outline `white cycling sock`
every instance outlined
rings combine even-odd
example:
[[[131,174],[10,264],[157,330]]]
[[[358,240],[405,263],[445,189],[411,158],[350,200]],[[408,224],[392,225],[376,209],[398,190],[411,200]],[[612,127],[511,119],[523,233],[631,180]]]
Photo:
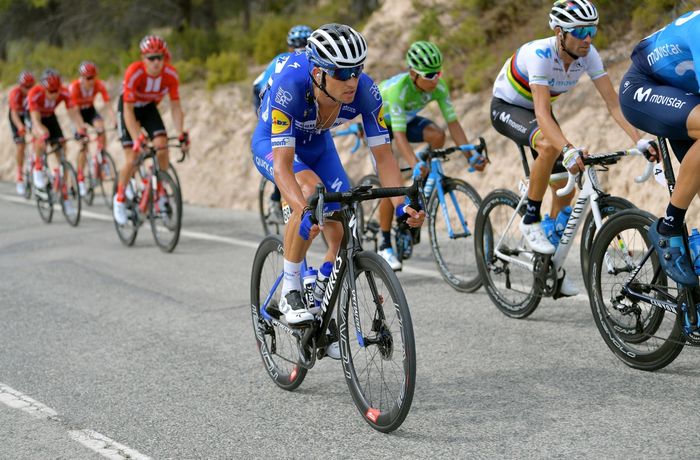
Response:
[[[301,292],[301,283],[300,278],[301,262],[297,263],[290,262],[285,257],[284,261],[281,297],[285,297],[288,292],[295,290]]]

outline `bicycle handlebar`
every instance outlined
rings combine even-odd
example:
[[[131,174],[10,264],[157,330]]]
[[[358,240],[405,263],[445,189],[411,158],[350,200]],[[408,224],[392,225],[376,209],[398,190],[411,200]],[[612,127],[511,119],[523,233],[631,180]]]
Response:
[[[623,150],[604,154],[592,155],[582,159],[585,166],[606,165],[616,164],[620,158],[630,155],[643,155],[643,152],[635,148],[631,149]],[[556,191],[557,196],[562,197],[572,192],[581,173],[573,174],[568,171],[568,179],[565,187]],[[649,179],[653,173],[654,163],[648,162],[643,174],[634,178],[636,183],[641,183]]]
[[[465,152],[468,151],[473,151],[477,153],[477,156],[472,156],[469,161],[470,165],[469,171],[474,173],[475,169],[473,165],[478,159],[479,154],[484,157],[488,163],[488,151],[485,139],[483,137],[479,137],[479,144],[467,144],[440,149],[425,149],[415,154],[422,161],[428,162],[433,159],[438,158],[444,158],[453,153],[459,151]]]
[[[323,210],[325,203],[333,203],[350,204],[369,200],[402,196],[406,196],[410,199],[408,206],[416,210],[420,210],[419,193],[420,178],[416,178],[410,187],[396,187],[374,188],[370,185],[364,185],[355,187],[349,191],[345,192],[326,192],[322,183],[317,184],[315,193],[307,201],[309,207],[313,209],[313,214],[319,225],[323,225],[324,219],[324,214]]]

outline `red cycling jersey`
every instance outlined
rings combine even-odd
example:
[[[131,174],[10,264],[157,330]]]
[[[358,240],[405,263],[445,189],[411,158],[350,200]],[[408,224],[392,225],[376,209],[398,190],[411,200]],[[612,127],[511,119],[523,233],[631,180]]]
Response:
[[[94,104],[94,99],[98,93],[102,95],[102,99],[106,104],[110,100],[109,95],[102,81],[98,79],[95,79],[93,88],[89,89],[81,85],[80,79],[76,79],[69,85],[70,96],[72,105],[77,106],[81,109],[86,109],[92,107]]]
[[[46,89],[40,85],[35,85],[29,92],[27,96],[27,100],[29,111],[39,111],[42,118],[52,115],[60,102],[65,102],[66,108],[72,108],[73,104],[70,99],[70,94],[68,90],[65,86],[61,86],[58,97],[53,101],[46,97]]]
[[[9,105],[10,109],[17,112],[22,113],[26,111],[26,103],[27,95],[23,95],[21,92],[21,86],[16,86],[12,88],[9,94]]]
[[[154,101],[157,105],[167,93],[171,101],[175,101],[179,100],[179,80],[177,72],[174,67],[166,63],[158,76],[149,76],[146,71],[145,65],[142,61],[138,61],[131,64],[126,71],[123,84],[123,101],[127,103],[132,103],[138,106],[143,106]]]

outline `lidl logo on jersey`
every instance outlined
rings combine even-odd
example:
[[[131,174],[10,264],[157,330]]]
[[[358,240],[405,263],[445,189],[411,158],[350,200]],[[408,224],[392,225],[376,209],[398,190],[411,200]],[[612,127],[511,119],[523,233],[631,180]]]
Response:
[[[387,126],[385,120],[383,108],[383,104],[382,107],[381,105],[376,113],[376,122],[380,130],[386,130]]]
[[[280,134],[290,129],[291,125],[289,117],[283,112],[277,109],[273,109],[271,114],[272,134]]]

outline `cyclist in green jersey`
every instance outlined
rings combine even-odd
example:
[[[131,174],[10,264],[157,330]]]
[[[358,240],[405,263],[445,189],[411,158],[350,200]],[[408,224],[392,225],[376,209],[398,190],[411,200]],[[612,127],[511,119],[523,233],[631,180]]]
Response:
[[[449,96],[448,86],[441,77],[443,60],[442,54],[436,45],[427,41],[417,41],[410,46],[406,55],[408,70],[380,83],[379,88],[384,104],[385,120],[392,139],[402,158],[414,169],[420,169],[423,175],[427,172],[419,162],[410,144],[427,142],[431,149],[442,148],[446,140],[446,131],[431,120],[417,115],[431,101],[437,101],[453,142],[458,145],[468,144],[467,137],[459,122]],[[394,210],[390,200],[384,199],[380,206],[380,226],[382,237],[379,254],[388,262],[392,269],[399,270],[402,264],[396,259],[391,242],[391,227]],[[474,165],[477,170],[482,171],[486,165],[483,163]],[[474,152],[464,152],[465,158],[469,159]]]

